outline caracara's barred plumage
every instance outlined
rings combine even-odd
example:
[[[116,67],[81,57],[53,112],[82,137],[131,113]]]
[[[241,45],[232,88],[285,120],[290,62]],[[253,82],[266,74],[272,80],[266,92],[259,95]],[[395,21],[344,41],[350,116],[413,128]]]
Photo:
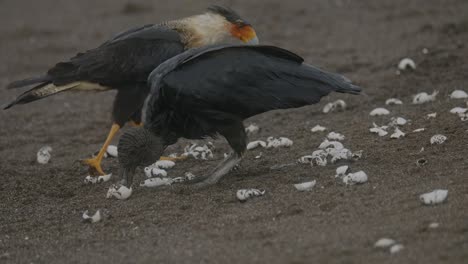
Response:
[[[62,92],[72,90],[87,90],[98,91],[112,89],[118,90],[114,103],[112,116],[114,125],[104,147],[106,147],[115,132],[127,122],[132,121],[140,123],[142,106],[149,89],[146,82],[150,72],[164,61],[191,48],[222,43],[240,43],[257,42],[256,34],[250,25],[231,9],[216,6],[209,8],[207,13],[154,25],[147,25],[129,30],[115,36],[98,47],[79,54],[67,61],[58,63],[41,76],[11,83],[10,88],[36,85],[31,89],[25,92],[4,108],[7,109],[17,104],[24,104]],[[87,163],[101,174],[100,161],[105,150],[101,149],[97,159],[87,161]]]
[[[167,146],[175,143],[178,138],[201,139],[210,136],[223,135],[235,153],[222,162],[209,177],[204,178],[204,184],[211,184],[216,182],[240,160],[246,148],[247,139],[243,125],[243,119],[275,109],[295,108],[316,103],[331,92],[360,94],[361,88],[352,84],[351,81],[340,75],[324,71],[304,63],[302,58],[286,50],[271,46],[245,46],[229,45],[200,48],[185,52],[163,63],[150,74],[151,89],[143,109],[144,127],[133,131],[123,137],[119,144],[130,150],[129,142],[143,137],[146,142]],[[135,147],[132,151],[134,160],[152,160],[145,157],[157,158],[162,153]],[[133,169],[125,158],[119,158],[121,163],[126,162],[124,168],[131,169],[124,173],[124,184],[131,184],[125,174]],[[143,165],[134,162],[133,166]]]

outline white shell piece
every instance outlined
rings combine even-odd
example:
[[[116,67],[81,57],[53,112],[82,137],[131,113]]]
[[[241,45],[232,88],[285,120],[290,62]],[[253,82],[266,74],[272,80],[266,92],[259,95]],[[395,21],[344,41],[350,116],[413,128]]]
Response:
[[[344,100],[336,100],[338,101],[328,103],[324,106],[323,111],[323,113],[327,114],[328,113],[337,110],[345,110],[346,108],[346,104]]]
[[[348,173],[350,169],[349,166],[343,165],[345,166],[341,166],[336,169],[336,173],[335,177],[337,178],[339,177],[343,177]]]
[[[343,177],[343,182],[348,185],[360,184],[364,183],[368,181],[368,177],[366,173],[362,171],[359,171],[355,173],[350,173]]]
[[[156,167],[160,169],[169,169],[175,166],[175,162],[170,160],[159,160],[151,166],[149,167]]]
[[[386,110],[388,109],[382,108],[375,108],[375,109],[371,111],[369,115],[372,116],[377,116],[386,115],[390,114],[390,111]]]
[[[391,246],[395,244],[396,242],[395,240],[388,238],[382,238],[375,242],[374,247],[379,248],[386,248]]]
[[[84,183],[89,184],[93,184],[106,182],[110,180],[112,176],[112,173],[109,174],[96,177],[92,176],[89,175],[85,177],[84,182]]]
[[[334,104],[332,103],[327,103],[324,107],[323,109],[323,113],[327,114],[328,113],[334,110]]]
[[[185,179],[188,180],[192,180],[196,178],[196,177],[193,173],[189,172],[186,172],[184,175]]]
[[[349,149],[344,148],[342,149],[329,149],[327,150],[328,154],[331,158],[331,163],[335,163],[340,160],[346,160],[352,158],[353,154]]]
[[[414,133],[422,132],[426,130],[426,128],[421,128],[413,130],[413,134]]]
[[[165,170],[153,167],[146,167],[144,170],[146,177],[150,178],[153,177],[167,177],[167,172]]]
[[[345,136],[339,133],[334,132],[330,132],[327,136],[328,139],[331,140],[336,140],[340,141],[345,139]]]
[[[390,251],[391,254],[393,254],[397,253],[403,249],[404,249],[404,246],[401,244],[396,244],[392,246],[391,246],[389,251]]]
[[[435,112],[433,113],[431,113],[426,115],[426,119],[436,118],[437,117],[437,113]]]
[[[312,190],[312,189],[316,184],[316,180],[312,180],[314,181],[305,182],[297,184],[294,184],[294,187],[299,191],[308,191]]]
[[[390,137],[390,138],[397,139],[405,136],[405,132],[404,134],[400,129],[396,127],[394,132]]]
[[[145,187],[154,187],[170,185],[173,183],[173,179],[169,178],[161,178],[157,177],[155,178],[150,178],[140,183],[140,186]]]
[[[238,200],[242,202],[243,201],[245,201],[252,197],[261,196],[262,196],[265,194],[265,190],[255,189],[241,189],[237,191],[236,195]]]
[[[200,159],[205,160],[213,158],[213,155],[214,145],[210,142],[207,144],[211,146],[211,148],[209,148],[205,143],[205,145],[201,147],[194,143],[194,144],[189,145],[184,148],[184,153],[180,156],[191,156],[196,159]]]
[[[412,59],[408,58],[404,58],[399,62],[398,67],[398,69],[401,71],[409,69],[413,70],[416,69],[416,65],[414,61]]]
[[[260,151],[259,155],[258,155],[253,158],[258,159],[262,158],[263,153],[261,152]]]
[[[285,147],[289,147],[293,145],[293,141],[285,137],[276,138],[270,137],[269,138],[268,136],[267,141],[268,142],[266,148],[270,148]]]
[[[245,132],[247,133],[254,134],[252,133],[257,133],[259,130],[259,126],[258,126],[254,124],[250,124],[249,126],[245,128]]]
[[[386,131],[388,128],[388,126],[383,126],[379,127],[377,124],[373,123],[373,127],[368,130],[372,133],[375,133],[382,137],[388,134],[388,132]]]
[[[468,111],[468,108],[456,107],[452,109],[451,108],[450,113],[455,114],[463,114]]]
[[[298,162],[302,164],[307,164],[311,162],[314,158],[314,156],[312,155],[305,155],[298,159]]]
[[[438,228],[440,225],[439,223],[435,222],[431,223],[430,223],[428,227],[432,229]]]
[[[113,145],[109,145],[107,148],[106,152],[108,156],[110,156],[114,158],[117,158],[118,156],[118,151],[117,146]]]
[[[98,222],[102,219],[101,215],[100,210],[97,210],[95,214],[93,216],[89,216],[88,214],[88,210],[87,210],[83,213],[82,217],[84,221],[94,223]]]
[[[336,149],[343,149],[344,147],[342,143],[338,141],[329,141],[326,139],[319,145],[319,149],[335,148]]]
[[[421,202],[426,205],[430,205],[439,204],[445,201],[448,195],[448,190],[447,190],[438,189],[431,192],[420,195],[420,197],[419,197]]]
[[[249,143],[248,142],[247,149],[247,150],[251,150],[256,148],[260,146],[265,148],[267,146],[266,142],[261,140],[256,140],[258,141],[253,141]]]
[[[407,120],[406,119],[401,117],[396,117],[398,118],[392,118],[391,120],[391,124],[394,125],[403,126],[403,125],[407,124]]]
[[[45,146],[41,148],[40,148],[38,152],[37,153],[37,162],[41,164],[47,164],[49,161],[51,157],[50,151],[51,153],[52,149],[50,146]]]
[[[316,132],[321,132],[326,130],[326,128],[322,126],[318,125],[314,126],[311,130],[311,132],[315,133]]]
[[[109,198],[114,197],[120,200],[124,200],[129,198],[131,196],[132,192],[132,188],[127,188],[126,186],[118,184],[113,184],[109,189],[107,193],[106,198]]]
[[[311,165],[314,166],[326,166],[327,164],[327,159],[325,155],[325,157],[321,156],[317,156],[319,157],[316,157],[312,160]]]
[[[438,91],[434,91],[431,95],[425,92],[419,93],[413,96],[413,100],[412,103],[415,104],[421,104],[426,103],[432,101],[434,101],[438,93]]]
[[[468,98],[468,94],[465,91],[461,90],[456,90],[452,92],[450,96],[451,99],[464,99]]]
[[[431,144],[443,144],[447,139],[447,137],[443,135],[439,134],[432,136],[430,140]]]
[[[385,103],[387,105],[402,105],[403,103],[402,101],[396,98],[389,98],[391,99],[387,99]]]

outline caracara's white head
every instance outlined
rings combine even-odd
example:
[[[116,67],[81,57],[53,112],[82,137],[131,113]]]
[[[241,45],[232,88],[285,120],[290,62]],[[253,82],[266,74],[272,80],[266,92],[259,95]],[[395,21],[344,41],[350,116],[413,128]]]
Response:
[[[191,48],[222,43],[225,44],[250,44],[255,45],[259,43],[256,33],[252,26],[244,20],[234,11],[228,8],[217,6],[211,6],[206,13],[194,16],[184,19],[184,24],[191,33],[188,42],[188,44]]]

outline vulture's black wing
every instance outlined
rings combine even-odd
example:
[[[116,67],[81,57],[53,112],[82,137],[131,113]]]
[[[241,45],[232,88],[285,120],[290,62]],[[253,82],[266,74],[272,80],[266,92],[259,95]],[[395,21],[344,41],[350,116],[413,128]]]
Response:
[[[145,112],[146,118],[150,118],[158,109],[154,108],[158,100],[178,111],[189,113],[213,114],[224,113],[245,118],[271,110],[278,109],[294,108],[316,103],[324,96],[332,92],[358,94],[362,89],[352,84],[349,80],[340,75],[327,72],[303,63],[302,58],[286,50],[271,46],[219,46],[188,51],[166,62],[151,73],[149,80],[152,86],[152,90],[147,100]]]

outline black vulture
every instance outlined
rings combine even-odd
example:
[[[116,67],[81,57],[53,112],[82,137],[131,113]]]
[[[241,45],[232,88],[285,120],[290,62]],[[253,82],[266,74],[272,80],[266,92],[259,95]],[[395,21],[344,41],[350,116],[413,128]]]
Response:
[[[131,129],[121,137],[118,147],[121,184],[127,187],[131,186],[135,169],[139,166],[145,166],[158,159],[166,147],[175,143],[181,137],[189,139],[202,139],[206,137],[220,135],[225,137],[233,151],[229,156],[216,167],[212,173],[200,178],[199,186],[214,184],[240,161],[246,148],[247,138],[243,124],[243,119],[272,110],[294,108],[318,103],[322,97],[332,92],[359,94],[362,89],[343,76],[325,71],[304,63],[301,57],[289,51],[273,46],[258,46],[222,45],[189,50],[163,63],[151,73],[148,80],[151,90],[142,109],[144,127]]]
[[[147,83],[148,75],[159,65],[166,60],[191,48],[223,43],[252,44],[258,44],[258,39],[252,26],[231,9],[218,6],[212,6],[203,14],[153,25],[147,25],[129,30],[117,35],[96,48],[78,54],[66,62],[60,62],[50,69],[44,75],[11,83],[8,87],[13,88],[31,85],[36,85],[22,94],[3,109],[7,109],[17,104],[24,104],[62,92],[71,90],[102,91],[112,89],[118,90],[113,106],[112,115],[113,124],[106,140],[96,157],[82,161],[90,167],[91,175],[104,175],[101,165],[101,161],[109,144],[118,130],[128,122],[139,125],[141,121],[141,109],[149,90]]]

